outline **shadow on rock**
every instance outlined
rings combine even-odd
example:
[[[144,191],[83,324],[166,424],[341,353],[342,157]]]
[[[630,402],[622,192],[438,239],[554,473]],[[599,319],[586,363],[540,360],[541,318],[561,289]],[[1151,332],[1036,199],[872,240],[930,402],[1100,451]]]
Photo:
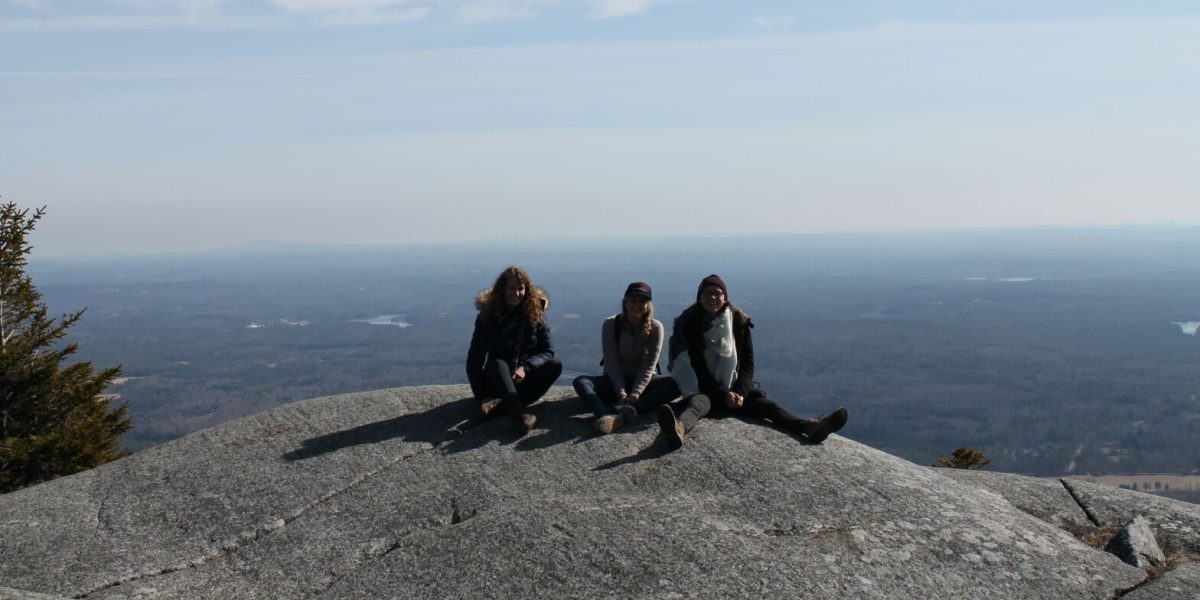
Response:
[[[812,441],[803,434],[782,428],[767,420],[735,415],[723,415],[716,418],[729,418],[741,421],[749,425],[763,427],[777,431],[786,435],[792,438],[802,445],[820,445],[820,443]]]
[[[543,449],[567,442],[579,443],[595,435],[589,418],[580,418],[581,404],[576,396],[559,400],[547,401],[532,406],[530,411],[538,417],[537,435],[528,435],[517,440],[514,449],[522,451],[527,451]]]
[[[658,458],[668,454],[671,450],[661,438],[656,438],[652,444],[633,455],[603,464],[593,468],[592,471],[602,471],[618,467],[623,465],[632,464],[646,460]]]
[[[408,414],[304,440],[301,447],[282,455],[285,461],[303,460],[352,446],[378,443],[398,438],[408,441],[438,444],[461,437],[464,430],[472,428],[480,423],[478,402],[470,397],[442,404],[424,412]]]

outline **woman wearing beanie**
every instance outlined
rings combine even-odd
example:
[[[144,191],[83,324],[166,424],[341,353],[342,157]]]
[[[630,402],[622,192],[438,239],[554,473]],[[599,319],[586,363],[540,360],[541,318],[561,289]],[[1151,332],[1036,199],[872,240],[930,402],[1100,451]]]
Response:
[[[627,287],[622,302],[622,311],[604,320],[601,330],[604,374],[599,376],[579,376],[572,383],[578,395],[595,414],[594,427],[599,433],[606,434],[634,420],[639,412],[648,412],[678,397],[679,393],[671,378],[656,375],[664,336],[664,328],[661,322],[653,317],[652,292],[648,283],[634,282]]]
[[[491,288],[481,291],[476,298],[477,315],[466,362],[466,370],[474,397],[479,401],[482,415],[486,418],[501,410],[510,415],[514,430],[523,436],[536,425],[536,417],[526,411],[526,407],[541,398],[561,374],[562,366],[555,358],[549,330],[545,322],[544,312],[548,305],[548,298],[544,290],[534,285],[525,271],[512,265],[499,274]]]
[[[670,371],[684,398],[684,409],[677,417],[671,404],[658,408],[659,423],[664,437],[672,448],[681,448],[685,436],[701,418],[716,410],[768,420],[780,428],[803,435],[812,443],[819,443],[846,423],[847,411],[840,407],[830,415],[812,419],[802,419],[790,413],[768,398],[762,390],[753,387],[754,361],[751,331],[753,324],[747,314],[729,302],[726,285],[720,277],[714,274],[703,279],[698,287],[696,303],[687,308],[675,321],[669,344]]]

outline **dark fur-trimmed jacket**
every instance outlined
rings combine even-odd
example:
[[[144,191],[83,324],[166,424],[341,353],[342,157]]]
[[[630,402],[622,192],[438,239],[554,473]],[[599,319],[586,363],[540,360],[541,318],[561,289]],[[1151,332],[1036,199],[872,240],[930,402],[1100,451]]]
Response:
[[[485,371],[488,360],[503,359],[512,370],[524,365],[531,372],[555,357],[549,329],[544,322],[533,325],[526,324],[517,312],[511,311],[502,315],[497,315],[481,310],[476,319],[466,361],[466,372],[474,395],[480,399],[489,395],[486,383]]]
[[[724,310],[732,311],[733,332],[737,357],[736,375],[731,386],[727,389],[718,383],[708,368],[704,355],[704,333],[712,319],[698,302],[685,309],[674,322],[669,351],[671,357],[678,356],[682,351],[680,344],[685,345],[692,368],[695,373],[700,392],[717,402],[721,401],[729,390],[746,397],[754,387],[754,353],[751,332],[754,324],[744,311],[729,303]]]

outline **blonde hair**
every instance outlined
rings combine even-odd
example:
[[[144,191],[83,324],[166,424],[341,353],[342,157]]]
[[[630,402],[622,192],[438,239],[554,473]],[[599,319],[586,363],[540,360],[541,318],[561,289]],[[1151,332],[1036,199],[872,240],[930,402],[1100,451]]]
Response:
[[[627,296],[622,299],[621,306],[621,317],[619,326],[630,332],[639,335],[643,345],[643,355],[647,356],[652,352],[651,345],[651,337],[654,330],[653,304],[650,300],[646,300],[646,311],[636,329],[629,322],[629,318],[626,307],[626,301],[632,296]]]

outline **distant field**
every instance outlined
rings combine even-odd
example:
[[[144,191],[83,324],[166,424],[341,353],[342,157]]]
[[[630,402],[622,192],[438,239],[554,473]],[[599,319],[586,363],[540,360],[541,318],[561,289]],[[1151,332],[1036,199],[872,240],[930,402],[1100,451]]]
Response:
[[[1128,489],[1151,492],[1159,491],[1200,492],[1200,475],[1152,474],[1135,474],[1117,475],[1088,476],[1068,476],[1069,479],[1075,479]]]
[[[1193,503],[1200,504],[1200,475],[1154,474],[1127,474],[1125,475],[1078,476],[1070,476],[1066,478],[1081,480],[1116,487],[1140,491]]]

